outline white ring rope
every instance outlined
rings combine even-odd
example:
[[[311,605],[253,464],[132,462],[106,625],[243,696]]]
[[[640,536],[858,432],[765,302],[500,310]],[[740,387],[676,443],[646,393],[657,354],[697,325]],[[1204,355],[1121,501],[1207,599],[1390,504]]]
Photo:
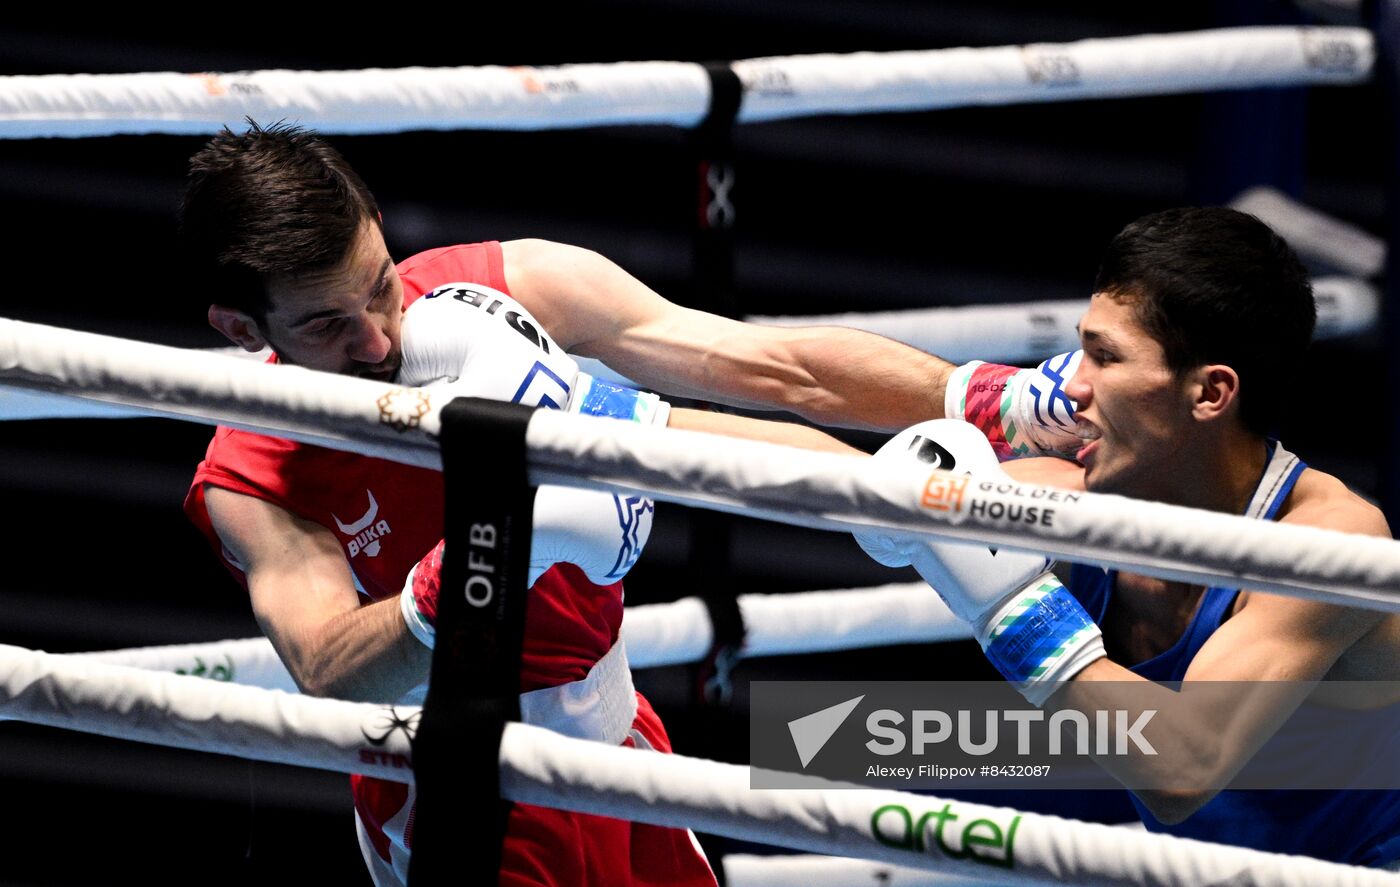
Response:
[[[720,861],[724,871],[726,887],[854,887],[858,885],[880,885],[884,887],[998,887],[1005,881],[994,876],[971,876],[946,872],[937,872],[865,860],[809,854],[793,855],[736,854],[724,855]],[[1017,884],[1040,884],[1062,887],[1060,882],[1022,876]]]
[[[503,796],[516,801],[708,832],[814,852],[861,857],[914,867],[986,875],[1013,882],[1022,875],[1088,884],[1193,885],[1208,883],[1291,885],[1394,885],[1399,879],[1378,871],[1218,845],[904,793],[871,789],[749,790],[749,768],[576,740],[523,724],[507,724],[500,755]],[[12,647],[0,647],[0,716],[116,737],[405,781],[411,780],[408,736],[416,709],[347,703],[81,661]],[[983,837],[995,826],[1015,864],[1009,869],[947,858],[926,826],[919,852],[894,846],[905,823],[942,810],[950,803],[964,828],[984,818]],[[960,849],[950,827],[944,846]]]
[[[1271,227],[1305,258],[1315,259],[1344,272],[1363,277],[1375,277],[1383,272],[1387,253],[1385,242],[1357,227],[1302,204],[1273,188],[1260,186],[1245,191],[1231,201],[1231,207],[1254,215]],[[1319,323],[1323,306],[1319,305]]]
[[[773,656],[836,651],[869,647],[938,642],[971,638],[970,628],[956,617],[924,582],[914,582],[865,588],[772,594],[745,594],[737,597],[747,635],[741,655],[745,657]],[[691,663],[705,657],[713,643],[713,632],[708,613],[699,598],[686,598],[670,603],[626,608],[622,629],[630,663],[636,668]]]
[[[917,582],[858,589],[739,596],[738,602],[746,630],[743,657],[814,653],[870,647],[969,639],[970,631],[925,583]],[[156,646],[67,655],[102,663],[200,676],[251,686],[297,692],[295,683],[266,638],[249,638],[205,643]],[[709,614],[700,598],[684,598],[674,602],[627,607],[620,633],[633,669],[692,663],[704,659],[714,640]]]
[[[0,78],[0,138],[209,133],[250,116],[261,120],[290,119],[327,133],[382,133],[424,129],[543,129],[625,124],[697,125],[709,107],[709,81],[702,65],[676,62],[633,62],[536,68],[470,67],[317,72],[276,70],[220,74],[145,73],[141,74],[14,76]],[[928,110],[978,104],[1006,104],[1306,84],[1353,84],[1366,80],[1375,62],[1374,40],[1366,29],[1334,27],[1251,27],[1018,46],[761,58],[732,63],[746,89],[737,120],[751,122],[817,114]]]
[[[246,686],[292,693],[300,692],[294,680],[266,637],[253,637],[201,643],[167,645],[65,654],[58,654],[69,658],[109,665],[180,674]]]
[[[1084,300],[1062,300],[991,306],[980,306],[804,316],[748,316],[747,321],[778,326],[833,326],[860,329],[883,335],[959,363],[978,358],[1010,363],[1028,363],[1078,347],[1076,326],[1084,310]],[[1375,329],[1379,313],[1379,294],[1369,282],[1349,277],[1326,277],[1313,280],[1318,306],[1318,339],[1353,335]],[[0,389],[0,419],[127,418],[149,415],[148,411],[54,394],[35,394],[13,389]],[[597,378],[626,380],[597,360],[578,358],[580,365]],[[203,352],[235,355],[247,359],[265,359],[266,352],[256,356],[236,349],[222,348]]]
[[[866,330],[959,363],[978,358],[1012,364],[1037,362],[1050,355],[1079,348],[1077,326],[1087,306],[1084,299],[1009,304],[796,316],[747,316],[748,322],[787,327],[832,326]],[[1325,339],[1354,335],[1375,329],[1378,323],[1380,296],[1374,285],[1355,277],[1331,276],[1315,278],[1313,284],[1318,313],[1315,339]]]
[[[531,482],[631,491],[670,501],[837,532],[882,525],[915,536],[945,536],[1214,586],[1241,587],[1393,612],[1400,611],[1400,542],[1093,493],[1073,494],[1034,485],[997,484],[939,472],[915,476],[907,467],[726,437],[720,446],[712,435],[539,410],[531,417],[526,437]],[[435,392],[270,365],[8,320],[0,321],[0,383],[132,405],[206,424],[228,424],[424,467],[441,468],[436,440],[441,405]]]

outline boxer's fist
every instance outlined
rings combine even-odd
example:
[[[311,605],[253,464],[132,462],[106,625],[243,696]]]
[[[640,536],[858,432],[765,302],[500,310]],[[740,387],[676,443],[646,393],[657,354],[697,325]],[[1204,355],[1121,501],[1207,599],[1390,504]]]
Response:
[[[402,325],[402,361],[398,383],[412,386],[451,385],[453,394],[561,409],[569,402],[578,374],[578,364],[552,340],[525,308],[505,293],[477,284],[455,283],[442,285],[415,301],[404,314]]]
[[[539,488],[535,501],[527,586],[532,586],[548,569],[561,562],[575,564],[595,585],[609,585],[621,580],[637,560],[650,536],[655,505],[647,498],[548,485]],[[442,541],[410,571],[400,597],[401,610],[409,631],[429,648],[434,642],[444,545]]]
[[[873,558],[889,567],[910,564],[937,591],[955,615],[968,622],[990,661],[1033,703],[1041,706],[1058,685],[1104,654],[1101,632],[1078,602],[1049,571],[1049,561],[1040,555],[1004,550],[995,551],[973,543],[932,541],[880,531],[857,532],[856,539]],[[945,419],[922,423],[900,433],[884,445],[874,458],[909,464],[913,470],[939,469],[985,477],[1004,478],[990,444],[981,431],[962,421]]]
[[[1003,460],[1028,456],[1057,456],[1072,459],[1084,442],[1076,435],[1075,404],[1064,390],[1081,362],[1082,350],[1054,356],[1032,370],[974,361],[955,368],[949,379],[945,396],[945,416],[951,419],[963,419],[979,428],[991,443],[998,457]]]
[[[1047,572],[1048,563],[1044,556],[1005,551],[994,554],[984,546],[958,542],[934,542],[919,538],[903,537],[880,531],[865,531],[855,534],[859,544],[874,559],[887,566],[913,565],[922,577],[942,596],[954,613],[978,630],[991,612],[1006,597]],[[1006,480],[989,442],[978,429],[963,421],[944,419],[920,423],[889,439],[873,457],[879,460],[910,465],[912,469],[936,469]]]
[[[403,354],[400,383],[449,389],[453,395],[473,396],[621,418],[665,420],[664,402],[647,393],[597,383],[578,371],[576,362],[551,340],[531,315],[510,296],[485,286],[465,283],[440,286],[407,309],[402,326]],[[593,584],[606,585],[619,581],[636,561],[649,536],[655,507],[649,498],[545,485],[536,492],[528,584],[561,561],[578,565]],[[440,544],[411,571],[400,599],[406,623],[415,636],[431,646],[437,609],[442,551]]]
[[[397,382],[413,386],[447,386],[452,396],[473,396],[664,426],[669,415],[669,404],[654,394],[597,379],[579,371],[578,364],[552,340],[523,306],[505,293],[478,284],[454,283],[440,286],[413,303],[405,313],[402,325],[402,364]]]

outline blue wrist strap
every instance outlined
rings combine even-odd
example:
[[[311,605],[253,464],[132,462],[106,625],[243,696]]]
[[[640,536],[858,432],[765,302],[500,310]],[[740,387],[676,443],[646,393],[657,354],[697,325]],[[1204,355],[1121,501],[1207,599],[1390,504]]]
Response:
[[[1014,604],[1005,610],[990,632],[990,637],[984,646],[987,657],[1003,676],[1018,685],[1033,681],[1050,671],[1066,654],[1073,652],[1079,642],[1098,629],[1080,603],[1057,579],[1048,576],[1019,593]]]
[[[664,404],[657,395],[623,385],[602,380],[581,372],[578,377],[577,389],[568,406],[568,410],[579,414],[624,420],[644,424],[664,424]]]
[[[582,393],[578,410],[580,414],[632,420],[635,411],[636,403],[640,392],[634,389],[601,381],[594,378]]]

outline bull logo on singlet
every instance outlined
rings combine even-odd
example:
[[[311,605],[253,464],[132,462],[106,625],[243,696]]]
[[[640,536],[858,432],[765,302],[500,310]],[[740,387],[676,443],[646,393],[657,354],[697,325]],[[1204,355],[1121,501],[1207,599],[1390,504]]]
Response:
[[[380,538],[392,532],[389,522],[378,518],[378,504],[372,492],[367,489],[369,508],[358,520],[351,523],[342,522],[334,513],[332,516],[340,531],[351,538],[346,545],[349,558],[353,558],[363,551],[368,557],[376,557],[380,552],[381,543]]]

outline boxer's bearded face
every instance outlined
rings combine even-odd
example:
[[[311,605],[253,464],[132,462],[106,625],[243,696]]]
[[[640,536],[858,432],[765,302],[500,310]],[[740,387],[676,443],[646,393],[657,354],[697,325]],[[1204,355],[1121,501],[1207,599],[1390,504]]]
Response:
[[[1066,390],[1079,405],[1080,434],[1086,443],[1076,456],[1085,466],[1085,486],[1093,492],[1109,492],[1171,502],[1182,481],[1177,474],[1186,461],[1183,454],[1190,449],[1191,399],[1187,384],[1168,368],[1162,346],[1138,323],[1131,300],[1096,293],[1079,327],[1085,358]]]
[[[365,221],[341,262],[326,271],[268,279],[269,310],[260,331],[282,362],[335,373],[388,381],[395,376],[401,362],[400,341],[403,289],[377,224]]]

